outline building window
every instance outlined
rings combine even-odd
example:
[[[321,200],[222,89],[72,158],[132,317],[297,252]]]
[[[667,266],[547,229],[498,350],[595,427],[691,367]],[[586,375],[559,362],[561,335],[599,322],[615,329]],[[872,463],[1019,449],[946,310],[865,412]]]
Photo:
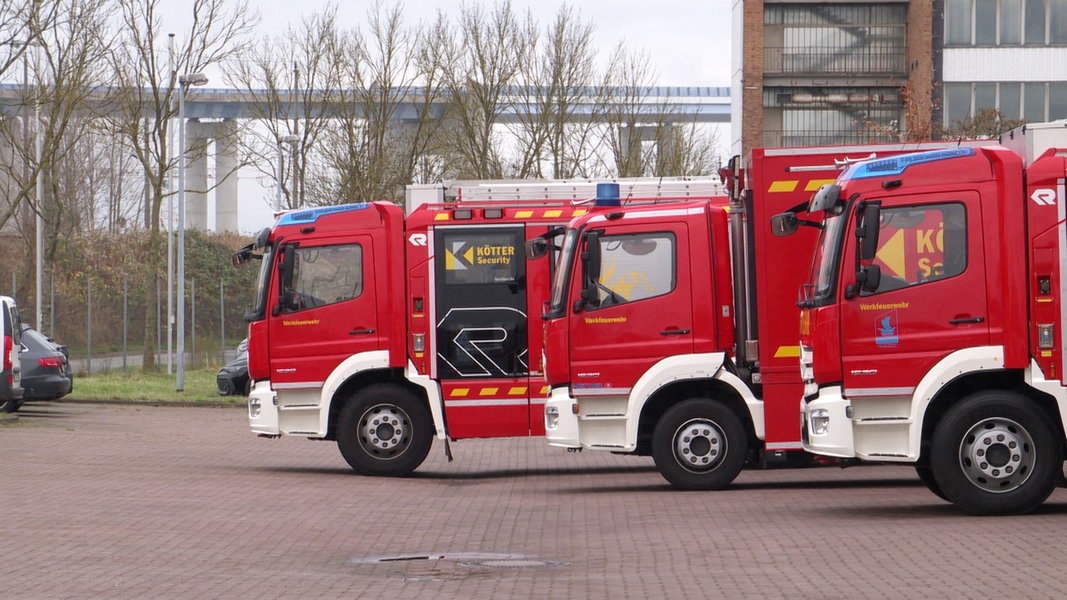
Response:
[[[1049,84],[1049,97],[1048,120],[1055,120],[1067,118],[1067,82],[1053,82]]]
[[[1008,119],[1018,119],[1022,118],[1021,105],[1020,99],[1021,95],[1021,84],[1017,82],[1004,82],[999,84],[999,103],[998,107],[1001,113]]]
[[[1024,83],[1024,119],[1030,122],[1043,122],[1045,119],[1045,84],[1041,83]]]
[[[971,84],[967,83],[946,83],[944,86],[944,113],[945,125],[950,126],[967,118],[972,114],[972,104],[971,100],[972,96]]]
[[[902,120],[903,101],[898,88],[767,88],[764,93],[764,146],[780,146],[787,147],[852,143],[897,142],[907,127]]]
[[[764,25],[765,72],[803,74],[843,74],[866,73],[896,74],[905,72],[904,56],[907,9],[905,5],[859,5],[791,4],[765,6]]]
[[[995,108],[1007,119],[1020,119],[1030,122],[1041,122],[1067,118],[1067,82],[1053,82],[1049,83],[1033,82],[1002,82],[996,83],[980,82],[978,83],[948,83],[944,84],[943,114],[945,126],[951,127],[984,109]]]
[[[1020,45],[1037,46],[1067,44],[1067,3],[1062,0],[945,0],[945,46],[1016,46]]]
[[[1022,42],[1022,0],[1000,0],[999,39],[1001,45],[1020,45]]]

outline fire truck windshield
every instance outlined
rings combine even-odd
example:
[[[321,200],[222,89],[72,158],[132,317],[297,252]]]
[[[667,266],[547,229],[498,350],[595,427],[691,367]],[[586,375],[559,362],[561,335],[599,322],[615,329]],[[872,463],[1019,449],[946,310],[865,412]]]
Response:
[[[276,271],[271,268],[273,255],[273,246],[269,245],[263,248],[263,253],[252,304],[250,309],[245,315],[245,319],[250,322],[254,321],[258,321],[266,318],[267,299],[267,295],[270,285],[270,274]]]
[[[832,215],[827,213],[822,228],[810,276],[810,297],[805,297],[804,301],[810,303],[812,307],[831,298],[834,291],[834,287],[840,262],[840,254],[845,226],[847,219],[847,213]]]
[[[553,277],[550,302],[548,312],[548,317],[558,317],[566,314],[567,289],[579,237],[578,230],[567,228],[559,254],[556,268]]]

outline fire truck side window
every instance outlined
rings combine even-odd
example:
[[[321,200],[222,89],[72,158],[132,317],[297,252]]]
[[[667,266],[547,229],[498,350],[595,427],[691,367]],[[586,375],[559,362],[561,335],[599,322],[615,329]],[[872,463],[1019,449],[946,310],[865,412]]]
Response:
[[[667,294],[675,288],[676,281],[675,238],[670,232],[647,233],[603,236],[599,241],[601,248],[601,268],[599,282],[599,308],[613,305],[641,300]]]
[[[967,266],[967,235],[966,212],[964,205],[957,203],[944,203],[919,206],[883,207],[880,214],[880,226],[877,254],[874,263],[880,266],[881,280],[875,294],[952,277],[961,274]]]
[[[330,246],[297,248],[293,265],[293,270],[285,300],[285,311],[294,311],[323,306],[356,298],[362,294],[362,275],[363,271],[362,248],[358,243]]]

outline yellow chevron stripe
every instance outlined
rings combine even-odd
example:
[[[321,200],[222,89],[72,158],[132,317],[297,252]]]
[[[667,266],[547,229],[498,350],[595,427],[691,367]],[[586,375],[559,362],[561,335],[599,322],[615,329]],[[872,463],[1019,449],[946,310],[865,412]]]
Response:
[[[800,348],[799,344],[794,346],[779,346],[774,355],[775,358],[800,358]]]
[[[519,387],[513,387],[509,389],[508,394],[511,395],[525,395],[528,387],[522,386]]]
[[[434,220],[437,221],[444,221],[449,219],[449,215],[446,213],[439,213],[434,216]]]
[[[452,397],[465,397],[469,395],[470,389],[468,388],[454,388],[449,395]]]
[[[823,185],[827,185],[832,184],[837,180],[833,179],[811,179],[807,184],[804,189],[806,191],[816,191]]]
[[[797,187],[800,181],[796,180],[781,180],[772,182],[768,191],[772,193],[787,192],[793,192]]]
[[[487,387],[480,390],[480,396],[492,396],[498,393],[499,388],[495,387]]]

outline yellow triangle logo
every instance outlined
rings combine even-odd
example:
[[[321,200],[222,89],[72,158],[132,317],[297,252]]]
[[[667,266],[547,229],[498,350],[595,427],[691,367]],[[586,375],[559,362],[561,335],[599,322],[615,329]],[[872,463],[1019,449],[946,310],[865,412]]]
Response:
[[[896,276],[902,278],[906,278],[906,273],[904,243],[904,230],[897,230],[881,247],[876,254],[876,258],[882,262]]]
[[[474,250],[471,246],[463,255],[468,264],[474,265]]]

